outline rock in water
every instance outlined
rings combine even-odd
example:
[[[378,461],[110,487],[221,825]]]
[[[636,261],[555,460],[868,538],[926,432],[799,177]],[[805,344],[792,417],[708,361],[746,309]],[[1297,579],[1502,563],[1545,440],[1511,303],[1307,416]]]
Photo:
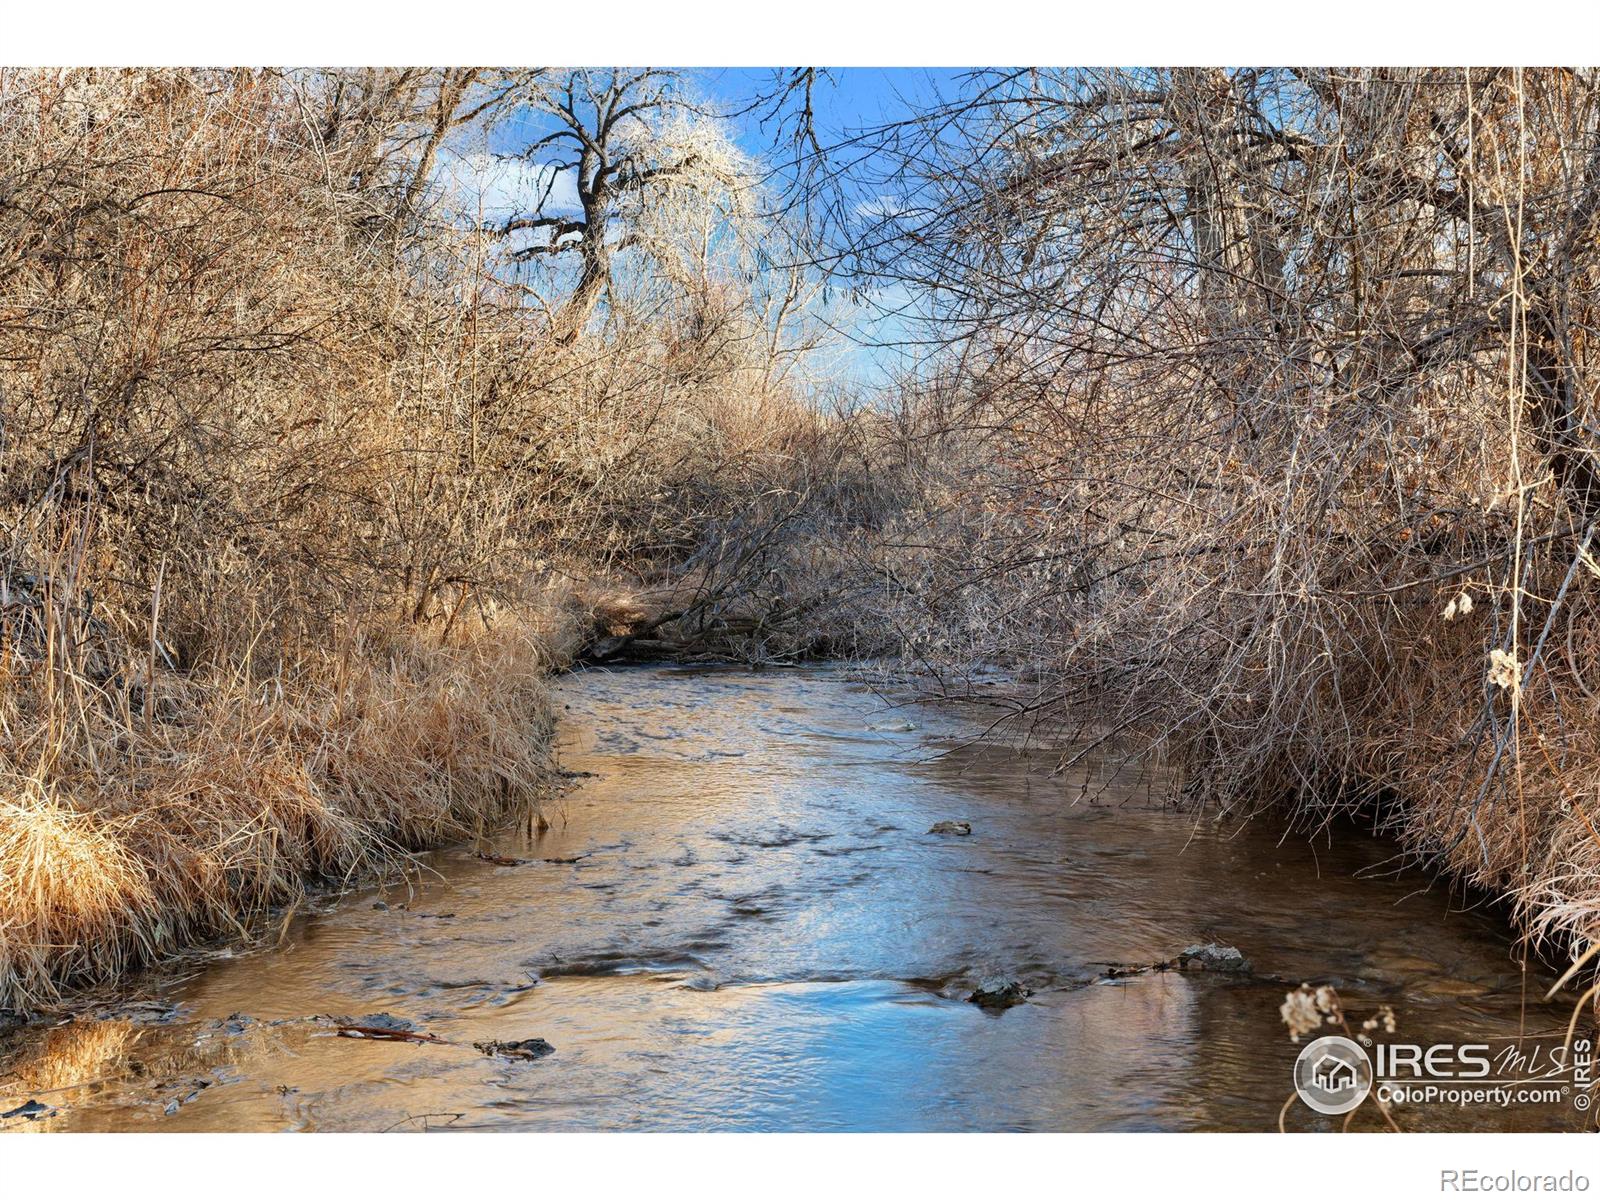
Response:
[[[473,1043],[475,1047],[487,1056],[495,1056],[530,1061],[552,1054],[555,1048],[545,1039],[536,1037],[519,1041],[507,1042],[494,1041]]]
[[[5,1112],[0,1112],[0,1120],[6,1120],[16,1118],[24,1118],[28,1120],[36,1120],[54,1113],[54,1109],[34,1099],[30,1099],[20,1106]]]
[[[345,1019],[343,1023],[352,1026],[389,1032],[414,1032],[418,1028],[412,1021],[394,1016],[386,1012],[381,1012],[366,1015],[352,1019]]]
[[[990,1010],[1003,1010],[1023,1002],[1031,992],[1016,979],[1002,977],[989,977],[981,981],[976,989],[967,998],[968,1002]]]
[[[932,826],[929,831],[930,834],[961,836],[968,836],[972,832],[970,823],[965,821],[940,821]]]
[[[1190,945],[1177,956],[1176,964],[1180,970],[1211,971],[1230,973],[1248,973],[1251,969],[1251,964],[1237,948],[1216,943]]]

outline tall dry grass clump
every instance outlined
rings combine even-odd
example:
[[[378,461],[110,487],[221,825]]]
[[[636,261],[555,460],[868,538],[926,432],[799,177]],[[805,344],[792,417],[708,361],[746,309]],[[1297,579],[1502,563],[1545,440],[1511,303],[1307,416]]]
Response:
[[[0,861],[5,863],[4,889],[0,891],[0,960],[6,963],[7,975],[27,987],[60,975],[78,975],[119,969],[142,949],[137,942],[153,928],[158,912],[155,892],[141,865],[111,823],[97,820],[68,806],[33,779],[14,776],[0,805]]]

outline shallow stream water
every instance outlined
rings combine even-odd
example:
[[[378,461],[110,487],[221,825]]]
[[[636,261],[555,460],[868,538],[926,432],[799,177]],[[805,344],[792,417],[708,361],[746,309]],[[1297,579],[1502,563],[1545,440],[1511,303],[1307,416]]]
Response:
[[[1352,830],[1311,843],[1261,820],[1220,825],[1167,806],[1162,777],[1107,759],[1052,774],[1060,755],[973,743],[981,715],[938,706],[898,706],[836,672],[654,669],[582,672],[561,681],[564,768],[587,775],[549,810],[552,828],[433,853],[420,884],[350,892],[290,921],[277,945],[147,974],[120,999],[54,1028],[28,1027],[0,1041],[0,1111],[35,1098],[54,1114],[5,1128],[92,1130],[1103,1130],[1276,1129],[1296,1052],[1277,1014],[1288,983],[1332,982],[1358,1017],[1388,1002],[1408,1039],[1504,1043],[1565,1027],[1567,1009],[1542,1001],[1548,975],[1518,965],[1502,918],[1462,907],[1443,885],[1395,865],[1395,847]],[[1569,1105],[1510,1108],[1400,1107],[1396,1120],[1415,1129],[1563,1129],[1582,1124]],[[1108,966],[1156,963],[1204,941],[1238,947],[1253,964],[1249,975],[1155,971],[1107,979]],[[384,1012],[446,1044],[348,1039],[314,1016]],[[965,999],[988,976],[1015,978],[1033,994],[1007,1011],[986,1011]],[[555,1048],[537,1061],[510,1061],[472,1045],[539,1037]],[[1342,1122],[1293,1105],[1289,1128],[1330,1128]],[[970,822],[970,837],[927,832],[949,820]],[[1378,1126],[1369,1103],[1353,1125]],[[528,862],[498,866],[477,852]]]

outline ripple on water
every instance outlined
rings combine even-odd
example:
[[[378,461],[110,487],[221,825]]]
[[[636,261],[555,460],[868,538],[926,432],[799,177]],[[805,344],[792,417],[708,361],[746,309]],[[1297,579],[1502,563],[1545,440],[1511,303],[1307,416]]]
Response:
[[[413,1129],[446,1112],[451,1128],[608,1129],[1265,1129],[1275,1126],[1295,1052],[1276,1017],[1287,980],[1336,980],[1352,1008],[1394,1002],[1406,1035],[1496,1037],[1517,1029],[1526,991],[1530,1027],[1564,1025],[1566,1015],[1538,1000],[1549,981],[1510,962],[1506,930],[1490,914],[1453,911],[1447,894],[1392,864],[1393,848],[1352,834],[1310,846],[1263,821],[1224,828],[1165,807],[1161,774],[1094,759],[1057,774],[1053,756],[969,744],[982,721],[944,708],[909,711],[830,671],[630,670],[582,672],[561,682],[563,765],[588,775],[552,809],[549,831],[431,855],[413,886],[353,893],[324,914],[292,921],[283,946],[140,983],[159,1020],[128,1012],[0,1040],[0,1100],[52,1085],[53,1129]],[[1096,984],[1109,964],[1155,963],[1200,940],[1240,946],[1262,975],[1237,979],[1152,972]],[[426,1045],[338,1039],[308,1017],[380,1009],[416,1022],[444,1041]],[[964,1001],[978,980],[997,973],[1033,989],[1026,1003],[995,1014]],[[534,1062],[492,1060],[472,1045],[540,1037],[556,1049]],[[1491,1114],[1490,1124],[1562,1127],[1551,1112]],[[1477,1116],[1412,1114],[1413,1127],[1470,1126]],[[938,820],[970,821],[970,838],[928,837]]]

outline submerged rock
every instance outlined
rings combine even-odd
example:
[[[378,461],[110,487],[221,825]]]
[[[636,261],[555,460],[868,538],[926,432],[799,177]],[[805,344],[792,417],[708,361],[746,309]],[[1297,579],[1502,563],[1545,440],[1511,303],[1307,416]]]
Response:
[[[147,1000],[127,1000],[92,1010],[91,1015],[94,1020],[103,1022],[122,1021],[138,1025],[167,1025],[175,1023],[181,1014],[179,1006],[170,1002]]]
[[[1249,973],[1252,965],[1237,948],[1216,943],[1190,945],[1181,952],[1174,961],[1179,970],[1224,972],[1229,973]]]
[[[536,1037],[523,1040],[510,1042],[494,1041],[472,1043],[475,1047],[487,1056],[532,1061],[554,1053],[555,1048],[545,1039]]]
[[[990,1010],[1003,1010],[1024,1002],[1031,993],[1021,982],[1013,978],[995,976],[984,978],[967,998],[968,1002]]]
[[[56,1110],[34,1099],[30,1099],[23,1104],[6,1112],[0,1112],[0,1120],[6,1120],[18,1118],[30,1120],[36,1120],[53,1114]]]
[[[929,833],[932,834],[958,836],[969,836],[972,831],[970,823],[966,821],[947,820],[938,822],[930,828]]]
[[[394,1016],[386,1011],[353,1018],[341,1018],[339,1024],[366,1029],[394,1032],[415,1032],[418,1026],[412,1021]]]

